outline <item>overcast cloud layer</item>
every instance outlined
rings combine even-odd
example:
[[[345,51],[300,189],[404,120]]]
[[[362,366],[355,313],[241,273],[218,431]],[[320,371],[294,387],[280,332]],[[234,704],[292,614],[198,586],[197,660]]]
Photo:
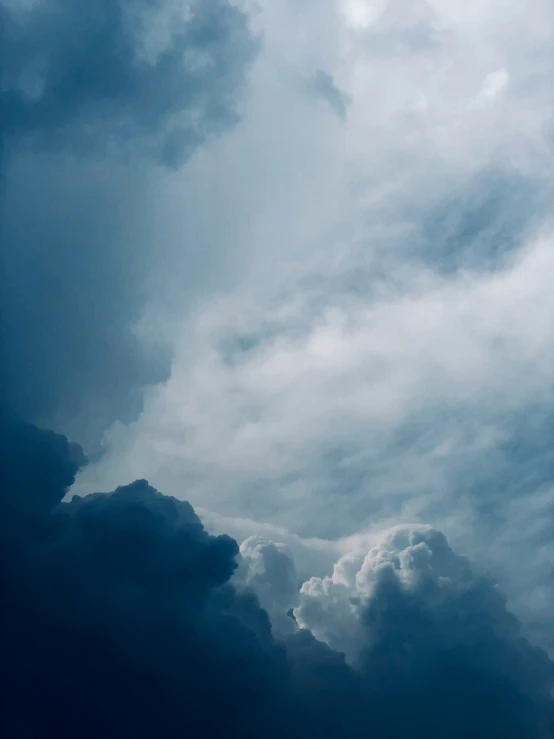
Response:
[[[226,291],[210,292],[184,317],[164,300],[166,323],[175,352],[169,382],[149,393],[143,415],[135,425],[110,429],[106,457],[78,479],[77,490],[109,489],[133,476],[143,476],[174,495],[186,481],[188,497],[225,530],[224,516],[239,537],[257,533],[257,525],[272,524],[285,536],[332,541],[331,551],[351,546],[352,539],[402,521],[438,524],[458,547],[499,576],[515,607],[545,644],[554,645],[549,623],[554,601],[552,584],[554,309],[551,286],[554,246],[551,224],[554,90],[552,86],[554,13],[549,2],[468,5],[446,1],[430,3],[376,2],[260,3],[252,16],[263,35],[263,49],[252,71],[248,104],[239,127],[198,154],[187,169],[166,179],[168,228],[195,229],[197,248],[215,237],[222,253],[232,255],[225,265]],[[198,209],[192,221],[187,216],[193,197]],[[223,267],[215,261],[208,270],[214,275]]]
[[[459,2],[455,0],[212,0],[173,2],[169,0],[0,0],[0,145],[2,536],[6,624],[0,645],[10,708],[6,718],[9,737],[73,736],[83,715],[94,716],[79,736],[303,736],[550,739],[553,735],[554,575],[554,222],[554,9],[550,0]]]

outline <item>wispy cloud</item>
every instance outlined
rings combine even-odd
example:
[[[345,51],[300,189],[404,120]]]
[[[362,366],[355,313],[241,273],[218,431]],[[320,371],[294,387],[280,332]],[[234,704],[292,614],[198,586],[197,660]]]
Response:
[[[440,524],[467,551],[479,550],[501,515],[504,540],[512,532],[514,551],[492,546],[487,562],[500,569],[506,556],[523,577],[534,541],[533,526],[524,537],[497,490],[502,487],[513,502],[543,495],[551,475],[550,453],[532,442],[552,406],[554,343],[550,278],[553,249],[548,207],[551,198],[553,90],[550,83],[553,16],[547,4],[537,0],[523,12],[516,5],[500,10],[493,2],[469,9],[447,1],[406,6],[401,3],[307,3],[293,10],[286,4],[262,4],[255,23],[264,36],[264,50],[253,71],[249,103],[242,125],[192,164],[173,203],[186,202],[195,187],[200,194],[194,235],[186,223],[184,239],[218,238],[226,261],[217,296],[211,289],[184,318],[166,302],[176,352],[170,380],[151,394],[138,424],[112,430],[107,438],[113,452],[79,479],[78,490],[110,486],[135,473],[178,495],[184,485],[192,501],[223,516],[248,518],[286,528],[292,534],[339,539],[383,522],[415,520]],[[339,122],[292,80],[320,68],[350,100],[347,119]],[[524,443],[537,470],[533,483],[507,450],[514,443]],[[526,600],[515,586],[512,597]]]

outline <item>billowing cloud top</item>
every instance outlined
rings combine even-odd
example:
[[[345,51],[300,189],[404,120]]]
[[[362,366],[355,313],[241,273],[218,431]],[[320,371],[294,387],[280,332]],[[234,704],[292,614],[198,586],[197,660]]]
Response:
[[[504,600],[489,581],[474,577],[467,563],[452,553],[440,531],[400,528],[358,562],[348,557],[337,564],[332,580],[313,580],[301,587],[297,621],[328,640],[339,619],[361,646],[355,667],[348,667],[342,654],[317,641],[305,627],[276,641],[267,615],[252,592],[229,584],[239,547],[229,536],[209,537],[190,505],[162,495],[141,480],[106,495],[93,495],[59,504],[80,462],[64,438],[25,425],[3,427],[3,439],[10,438],[8,453],[2,456],[2,537],[4,614],[2,636],[5,735],[32,738],[40,736],[149,736],[158,735],[276,737],[308,735],[389,738],[403,736],[543,739],[551,728],[554,667],[545,654],[522,638],[517,620],[506,611]],[[264,582],[261,558],[267,563],[267,584],[274,593],[288,581],[290,569],[279,564],[279,550],[259,541],[244,545],[242,556],[252,561],[250,580],[259,588]],[[357,613],[352,623],[337,611],[349,608]]]
[[[255,737],[551,739],[554,735],[554,588],[554,322],[552,196],[554,192],[554,11],[551,0],[459,2],[452,0],[45,0],[0,0],[0,373],[0,530],[2,629],[3,734],[10,737]]]

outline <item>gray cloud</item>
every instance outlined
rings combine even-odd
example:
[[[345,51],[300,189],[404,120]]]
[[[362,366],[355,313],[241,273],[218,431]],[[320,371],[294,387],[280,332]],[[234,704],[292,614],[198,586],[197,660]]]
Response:
[[[348,666],[342,654],[319,641],[306,628],[277,641],[268,616],[252,593],[234,588],[229,581],[236,568],[237,544],[228,536],[209,536],[189,503],[162,496],[142,479],[112,492],[59,503],[82,461],[78,449],[56,434],[2,419],[0,468],[1,494],[3,626],[0,638],[5,705],[1,718],[6,735],[32,738],[46,735],[91,737],[173,735],[283,738],[307,736],[388,739],[403,736],[503,739],[543,739],[552,731],[554,667],[545,654],[521,638],[518,621],[506,611],[504,599],[490,582],[474,576],[466,560],[454,554],[441,533],[428,527],[397,529],[364,556],[353,555],[338,562],[332,579],[313,579],[303,586],[296,618],[323,638],[342,628],[361,645],[355,667]],[[257,554],[275,563],[278,548],[258,541],[244,547],[258,588],[264,584]],[[268,582],[276,578],[268,567]]]
[[[91,9],[78,29],[84,48],[69,49],[63,32],[48,75],[30,49],[11,67],[4,107],[10,113],[0,235],[11,247],[4,272],[10,296],[7,394],[23,413],[88,438],[116,418],[136,416],[145,386],[167,375],[166,337],[176,351],[170,379],[148,395],[139,422],[110,429],[111,452],[81,473],[78,490],[111,489],[135,477],[149,477],[157,487],[206,506],[202,516],[219,530],[266,537],[245,543],[235,587],[229,584],[238,547],[227,538],[208,538],[189,505],[162,498],[144,481],[49,510],[67,491],[81,461],[79,451],[51,433],[8,431],[2,489],[14,492],[2,520],[6,585],[13,597],[6,650],[12,712],[21,733],[70,733],[82,715],[93,716],[93,734],[219,733],[289,736],[487,736],[541,739],[551,736],[551,664],[521,633],[551,645],[552,581],[552,346],[552,230],[528,239],[544,212],[552,169],[551,1],[499,9],[497,3],[391,2],[382,16],[366,3],[262,0],[256,23],[265,33],[264,55],[254,69],[247,117],[230,137],[211,140],[235,115],[221,116],[205,97],[166,94],[165,80],[190,84],[203,60],[185,53],[183,77],[166,68],[183,38],[166,5],[139,2],[99,7],[111,21],[107,29]],[[346,120],[325,114],[297,80],[324,69],[335,87],[352,97]],[[91,74],[88,98],[58,63],[64,57],[81,75],[83,59],[106,61],[118,74],[106,85]],[[219,301],[207,296],[204,267],[233,252],[232,290]],[[439,530],[412,526],[383,543],[376,533],[400,521],[431,521],[476,562],[474,569],[452,552]],[[195,304],[194,317],[164,313],[165,301],[174,289]],[[295,592],[293,565],[273,535],[304,558],[295,565],[310,584]],[[524,624],[522,629],[482,570],[491,567]],[[330,556],[356,550],[339,562],[346,587],[324,576]],[[102,29],[123,31],[122,45],[90,46]],[[349,659],[288,619],[285,610],[299,599],[298,618]],[[69,709],[62,713],[51,686],[66,686]],[[32,15],[49,39],[47,6]],[[5,2],[15,40],[22,16]],[[157,165],[183,162],[194,152],[182,174]],[[136,71],[145,96],[136,99],[130,79]],[[25,29],[38,52],[45,47],[30,26]],[[204,92],[217,83],[207,71]],[[159,73],[160,96],[149,86]],[[59,243],[65,261],[51,259]]]
[[[456,186],[452,185],[442,200],[425,215],[421,224],[420,238],[413,249],[437,269],[447,273],[461,269],[468,269],[484,271],[497,269],[507,263],[522,242],[534,235],[534,230],[544,218],[549,198],[549,188],[534,179],[524,177],[509,170],[503,171],[489,171],[481,172]]]
[[[155,227],[157,190],[165,179],[153,160],[175,167],[187,160],[207,139],[232,128],[238,119],[237,106],[247,69],[257,49],[244,14],[223,0],[182,4],[126,0],[93,4],[76,0],[52,0],[26,5],[0,4],[2,90],[0,100],[2,114],[3,178],[0,200],[0,239],[2,243],[2,401],[24,417],[52,423],[91,444],[116,417],[128,421],[140,412],[143,388],[168,376],[170,348],[161,341],[143,341],[136,328],[160,270],[168,269],[175,240]],[[193,259],[188,273],[194,281]]]
[[[383,535],[368,552],[354,551],[340,559],[330,577],[309,579],[301,588],[299,606],[294,610],[298,623],[334,648],[344,650],[382,700],[381,708],[385,713],[393,704],[387,694],[387,686],[394,687],[405,714],[392,722],[391,736],[409,721],[414,734],[465,736],[471,725],[477,733],[512,736],[547,735],[553,729],[548,720],[553,664],[522,637],[519,622],[507,611],[504,597],[491,579],[474,574],[468,560],[454,553],[441,532],[428,526],[400,526]],[[484,712],[474,718],[457,713],[467,698],[476,706],[498,701],[500,692],[512,685],[514,701],[524,707],[526,690],[537,691],[546,714],[544,727],[505,715],[498,725]],[[430,689],[441,704],[434,716],[429,717],[427,701]]]
[[[298,601],[299,582],[294,563],[285,545],[268,541],[256,535],[244,540],[240,547],[240,557],[239,564],[234,580],[238,586],[251,589],[258,597],[262,606],[270,616],[274,632],[279,635],[285,635],[294,631],[295,625],[290,613]]]
[[[327,102],[336,115],[341,119],[345,119],[350,101],[350,96],[338,88],[331,74],[319,69],[314,75],[311,81],[311,88],[316,95]]]
[[[83,0],[48,0],[23,9],[2,7],[3,44],[2,51],[2,105],[4,136],[31,139],[41,146],[60,146],[65,149],[73,143],[90,151],[91,147],[137,146],[137,142],[168,164],[175,165],[187,157],[209,136],[229,129],[236,121],[235,98],[242,85],[245,68],[253,58],[255,45],[248,31],[245,16],[224,0],[175,4],[151,0],[101,0],[92,7]]]

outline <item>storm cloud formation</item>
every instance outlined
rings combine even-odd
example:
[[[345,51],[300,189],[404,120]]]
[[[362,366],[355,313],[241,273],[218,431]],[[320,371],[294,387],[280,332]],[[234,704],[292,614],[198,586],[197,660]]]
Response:
[[[190,504],[163,496],[142,480],[107,494],[60,502],[82,461],[78,449],[59,436],[28,425],[4,423],[2,450],[3,601],[2,658],[5,737],[83,736],[329,736],[389,738],[402,736],[540,739],[551,732],[553,664],[521,637],[518,624],[491,583],[473,576],[467,563],[452,553],[439,531],[399,531],[361,563],[342,561],[334,573],[358,570],[359,598],[349,597],[356,616],[360,647],[353,666],[304,628],[276,640],[268,616],[250,590],[228,583],[236,567],[237,544],[227,536],[208,536]],[[297,615],[319,633],[310,599],[325,607],[337,602],[323,582],[304,585]],[[287,567],[273,568],[273,577],[289,576]],[[345,576],[343,604],[348,604],[348,584]],[[333,614],[329,613],[329,629],[334,629]]]
[[[67,501],[68,493],[87,460],[78,441],[93,444],[113,420],[136,416],[144,388],[168,375],[168,350],[139,327],[159,263],[170,272],[172,250],[153,225],[160,171],[167,177],[238,120],[240,99],[257,46],[246,13],[227,0],[0,0],[1,129],[0,240],[1,244],[0,545],[2,735],[10,739],[198,737],[362,739],[551,739],[554,735],[554,665],[546,653],[532,644],[495,583],[453,551],[441,530],[420,524],[396,526],[339,558],[331,574],[304,581],[284,545],[254,535],[241,542],[208,533],[187,498],[199,478],[221,497],[246,497],[252,516],[258,505],[287,506],[301,530],[342,523],[344,504],[299,488],[286,491],[283,480],[267,496],[255,476],[249,486],[233,473],[252,463],[298,482],[281,451],[290,445],[301,470],[314,463],[320,478],[341,477],[343,500],[360,487],[356,468],[341,474],[341,460],[357,450],[322,443],[315,456],[307,442],[329,426],[341,433],[349,409],[405,411],[414,389],[430,386],[446,413],[457,357],[451,346],[474,346],[463,329],[483,322],[491,292],[498,298],[503,322],[518,327],[521,307],[512,300],[518,275],[508,271],[491,284],[476,279],[460,286],[431,281],[431,308],[414,292],[409,311],[356,309],[346,342],[340,311],[302,333],[309,338],[307,355],[283,330],[275,366],[271,341],[239,341],[244,359],[225,363],[209,346],[210,331],[217,333],[218,320],[202,324],[208,362],[181,383],[188,390],[169,401],[166,410],[186,412],[188,448],[153,437],[157,462],[165,467],[164,444],[190,466],[173,497],[164,496],[145,480]],[[271,150],[279,169],[318,136],[314,126],[299,127],[297,97],[274,98],[278,65],[270,54],[258,82],[263,111],[259,149],[238,146],[220,205],[235,188],[237,164],[256,174],[246,199],[266,190],[278,216],[265,233],[247,208],[253,240],[269,233],[285,256],[293,254],[280,228],[285,210],[292,228],[319,241],[319,230],[304,225],[306,182],[326,182],[329,158],[310,180],[302,179],[321,154],[291,165],[302,192],[294,210],[283,207],[275,174],[254,152]],[[316,57],[308,68],[318,69],[307,96],[325,100],[333,112],[328,125],[345,129],[360,114],[346,74]],[[365,380],[375,358],[366,347],[385,347],[393,335],[407,346],[379,366],[375,394],[359,394],[358,374],[335,360],[349,356]],[[389,4],[402,19],[399,50],[435,48],[434,35],[419,34],[419,20],[404,22],[404,4]],[[522,264],[548,297],[549,244],[534,249]],[[449,212],[438,225],[456,249],[479,238]],[[480,406],[492,387],[472,372],[458,375],[457,385]],[[517,231],[517,223],[496,218],[492,200],[482,215],[492,234]],[[491,367],[510,365],[512,355],[537,358],[516,330],[510,352]],[[388,14],[379,32],[366,35],[378,52],[394,29]],[[365,35],[364,4],[351,3],[347,21]],[[269,400],[285,414],[270,413],[271,433],[264,436],[262,407]],[[409,358],[427,356],[439,373],[422,374]],[[303,494],[317,499],[318,522],[301,503]],[[363,491],[357,514],[375,511],[375,502]],[[530,489],[542,473],[518,464]],[[291,149],[268,146],[271,136],[282,146],[282,131],[297,142]],[[318,413],[342,398],[347,414]],[[324,45],[316,33],[303,33],[301,46]],[[301,285],[284,277],[302,312]],[[371,447],[367,426],[359,423],[353,433]],[[550,321],[544,320],[543,354],[548,360]],[[536,292],[521,290],[523,308],[536,302]],[[225,308],[222,324],[237,323],[237,310]],[[133,469],[116,445],[110,448],[127,472]],[[226,381],[231,368],[246,369],[245,379]],[[313,211],[328,209],[316,186]],[[373,123],[383,111],[373,94],[371,112]],[[272,311],[263,306],[252,313],[264,323]],[[444,320],[424,327],[427,312]],[[382,81],[380,67],[371,60],[368,69]],[[444,351],[446,385],[436,350]],[[365,134],[356,159],[370,148]],[[206,469],[223,470],[221,477],[209,478]],[[429,227],[421,240],[437,240]],[[278,315],[294,322],[294,309]],[[545,468],[551,457],[540,448]],[[369,452],[381,463],[377,445]],[[387,133],[395,120],[385,115]]]
[[[3,30],[2,59],[2,97],[3,131],[7,140],[31,137],[40,146],[82,145],[87,151],[94,146],[107,147],[113,142],[136,147],[138,142],[169,165],[177,165],[211,134],[223,131],[236,122],[235,95],[242,82],[245,65],[252,59],[253,44],[248,34],[244,16],[224,0],[210,0],[206,2],[172,3],[155,0],[102,0],[92,6],[84,0],[50,0],[21,8],[3,2],[0,11]]]
[[[179,3],[150,0],[104,0],[92,4],[83,0],[52,0],[36,3],[15,3],[4,0],[0,3],[1,139],[0,241],[2,245],[1,285],[2,301],[2,399],[14,412],[76,433],[88,443],[116,418],[129,419],[140,409],[142,388],[168,376],[168,348],[139,340],[135,328],[148,297],[147,273],[168,258],[168,245],[155,236],[144,206],[154,198],[157,165],[182,165],[206,140],[233,127],[237,120],[237,101],[257,45],[249,30],[247,17],[225,0]]]

